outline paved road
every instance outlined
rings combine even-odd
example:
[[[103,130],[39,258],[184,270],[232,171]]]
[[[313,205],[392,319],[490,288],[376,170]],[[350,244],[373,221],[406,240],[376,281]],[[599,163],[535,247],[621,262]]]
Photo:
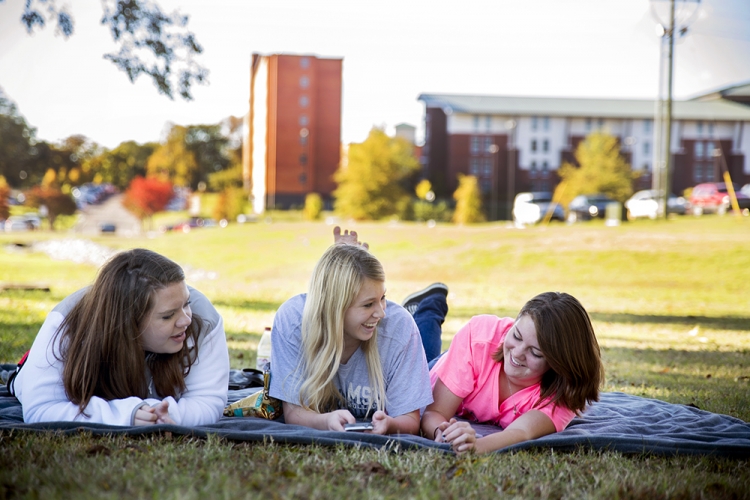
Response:
[[[101,204],[87,207],[81,211],[81,216],[74,229],[75,232],[85,235],[100,234],[102,224],[114,224],[116,228],[116,232],[117,236],[133,236],[141,234],[142,230],[140,220],[122,206],[123,194],[116,194]]]

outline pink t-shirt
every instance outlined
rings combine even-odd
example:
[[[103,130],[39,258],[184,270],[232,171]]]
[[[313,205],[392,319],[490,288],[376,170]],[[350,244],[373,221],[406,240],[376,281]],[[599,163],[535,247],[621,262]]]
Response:
[[[492,356],[502,344],[514,321],[512,318],[501,318],[491,315],[480,315],[472,318],[469,323],[460,329],[452,340],[450,348],[429,372],[433,389],[438,377],[450,391],[464,400],[457,410],[458,416],[480,423],[490,423],[505,428],[524,413],[533,409],[540,411],[550,417],[558,432],[564,429],[576,414],[564,406],[550,405],[534,407],[540,397],[541,388],[539,383],[521,390],[502,402],[499,401],[499,375],[504,363],[493,361]]]

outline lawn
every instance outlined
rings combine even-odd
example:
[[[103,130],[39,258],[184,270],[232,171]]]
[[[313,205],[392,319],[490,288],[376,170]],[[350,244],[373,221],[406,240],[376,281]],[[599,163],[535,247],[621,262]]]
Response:
[[[388,297],[398,303],[405,295],[437,280],[450,285],[450,311],[442,334],[445,348],[454,334],[473,314],[484,313],[513,316],[529,297],[546,290],[566,291],[578,297],[592,316],[607,372],[605,390],[655,398],[750,420],[750,219],[727,217],[680,218],[666,222],[640,221],[610,228],[596,222],[571,226],[558,224],[521,230],[497,223],[465,227],[442,225],[432,228],[416,223],[358,223],[345,226],[357,229],[386,267]],[[746,461],[698,457],[625,456],[609,452],[527,452],[478,458],[427,452],[382,451],[237,443],[163,436],[144,438],[40,435],[0,433],[0,498],[49,496],[226,497],[262,496],[312,498],[352,496],[442,498],[500,495],[546,498],[750,498],[750,468]],[[255,223],[130,239],[99,237],[86,241],[72,233],[0,234],[0,284],[49,286],[50,291],[0,291],[0,362],[13,362],[29,347],[48,310],[65,295],[93,281],[98,266],[81,257],[102,255],[101,250],[142,246],[161,252],[184,266],[190,283],[208,295],[224,316],[233,369],[255,365],[255,349],[264,327],[271,325],[276,308],[289,296],[305,291],[312,266],[331,241],[332,225],[269,219]],[[66,246],[83,249],[56,261]]]

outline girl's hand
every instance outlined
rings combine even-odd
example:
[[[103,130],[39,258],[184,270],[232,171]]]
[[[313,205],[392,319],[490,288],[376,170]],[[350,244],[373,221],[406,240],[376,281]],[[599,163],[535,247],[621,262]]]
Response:
[[[451,425],[457,421],[454,417],[450,420],[442,423],[438,425],[434,432],[434,441],[438,443],[443,443],[447,441],[443,438],[445,430]]]
[[[167,401],[163,401],[152,407],[157,417],[156,423],[161,424],[167,424],[176,425],[175,421],[169,416],[169,404]]]
[[[356,420],[351,413],[347,410],[337,410],[326,414],[326,422],[328,430],[339,431],[344,431],[344,424],[349,423],[355,423]]]
[[[450,425],[442,432],[442,436],[445,442],[450,443],[455,453],[463,453],[474,450],[477,441],[476,432],[468,422],[457,422],[455,419],[451,419]]]
[[[347,244],[357,246],[361,246],[365,248],[365,249],[369,249],[369,245],[367,243],[359,241],[357,232],[355,231],[344,230],[343,233],[339,226],[335,226],[333,231],[334,235],[334,244]]]
[[[133,425],[136,426],[153,425],[157,423],[158,417],[156,413],[154,408],[147,405],[148,404],[144,404],[136,410],[133,421]]]
[[[367,432],[374,434],[378,434],[383,435],[388,433],[389,427],[391,423],[392,418],[383,411],[379,410],[374,413],[372,419],[373,429]]]

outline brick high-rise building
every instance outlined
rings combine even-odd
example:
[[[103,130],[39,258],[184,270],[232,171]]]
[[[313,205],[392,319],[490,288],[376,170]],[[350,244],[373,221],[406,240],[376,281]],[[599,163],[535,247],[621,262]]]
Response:
[[[250,110],[248,115],[243,174],[246,187],[251,189],[254,211],[261,214],[265,208],[285,208],[303,204],[307,193],[320,193],[328,206],[335,186],[333,175],[338,167],[340,159],[342,69],[342,58],[320,58],[308,55],[267,55],[253,54],[251,66]]]

